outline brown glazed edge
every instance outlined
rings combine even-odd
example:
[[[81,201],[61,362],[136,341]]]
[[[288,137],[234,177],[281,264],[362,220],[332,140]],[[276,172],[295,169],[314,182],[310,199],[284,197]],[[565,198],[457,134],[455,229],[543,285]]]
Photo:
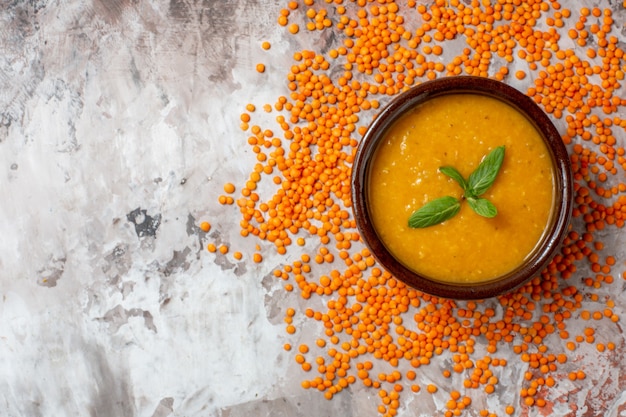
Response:
[[[483,299],[498,296],[514,290],[539,274],[556,254],[568,230],[573,204],[573,182],[569,156],[559,133],[547,115],[528,97],[514,88],[502,82],[482,77],[468,76],[453,76],[425,82],[401,94],[390,102],[377,116],[368,128],[360,143],[353,163],[351,188],[353,211],[362,240],[380,264],[396,278],[416,289],[435,296],[454,299]],[[515,270],[492,281],[472,284],[458,284],[441,282],[418,274],[410,270],[394,258],[378,237],[371,221],[366,202],[368,198],[368,174],[371,157],[376,149],[379,139],[390,125],[407,110],[422,102],[439,96],[458,93],[481,94],[499,99],[515,108],[527,117],[542,135],[551,154],[555,171],[555,205],[551,222],[539,245],[525,263]]]

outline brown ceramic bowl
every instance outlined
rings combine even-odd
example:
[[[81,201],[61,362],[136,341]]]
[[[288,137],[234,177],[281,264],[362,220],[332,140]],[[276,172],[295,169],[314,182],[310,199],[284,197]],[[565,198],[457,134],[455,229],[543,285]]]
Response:
[[[352,186],[353,209],[358,229],[364,242],[381,265],[394,276],[414,288],[435,296],[456,299],[482,299],[501,295],[516,289],[541,272],[557,252],[567,232],[572,209],[573,183],[569,158],[559,133],[546,114],[528,97],[512,87],[501,82],[481,77],[459,76],[439,79],[423,83],[403,93],[389,103],[376,117],[361,140],[353,165]],[[368,205],[370,197],[368,184],[371,161],[381,140],[390,126],[408,110],[435,97],[459,93],[466,93],[484,95],[500,100],[516,109],[530,121],[543,138],[551,156],[554,172],[553,204],[551,218],[538,244],[519,267],[504,275],[485,282],[468,284],[444,282],[421,275],[406,267],[392,255],[380,238],[373,224]]]

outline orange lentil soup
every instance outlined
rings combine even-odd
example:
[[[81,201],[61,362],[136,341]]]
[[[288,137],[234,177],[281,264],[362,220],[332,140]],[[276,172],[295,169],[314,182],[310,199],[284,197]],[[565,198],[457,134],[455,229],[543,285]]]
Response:
[[[497,99],[477,94],[450,94],[431,99],[417,106],[392,125],[377,150],[372,163],[369,180],[370,206],[374,226],[390,252],[409,269],[436,280],[459,283],[485,282],[499,277],[517,268],[534,249],[549,222],[553,200],[553,170],[551,157],[539,133],[525,117],[511,106]],[[499,145],[505,145],[505,159],[494,184],[482,197],[489,199],[498,209],[497,217],[489,219],[479,216],[464,202],[458,215],[443,223],[422,229],[409,228],[408,219],[413,211],[430,201],[443,196],[462,197],[462,189],[456,182],[438,171],[439,167],[448,165],[456,167],[466,179],[486,154]]]

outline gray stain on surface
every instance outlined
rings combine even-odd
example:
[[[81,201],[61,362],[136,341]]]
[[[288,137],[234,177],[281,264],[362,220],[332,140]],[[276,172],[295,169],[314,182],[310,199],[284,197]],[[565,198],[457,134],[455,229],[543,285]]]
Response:
[[[170,397],[167,397],[162,399],[157,407],[151,417],[166,417],[170,415],[173,411],[174,398]]]
[[[104,257],[104,265],[102,266],[102,270],[107,277],[111,285],[117,285],[122,277],[130,270],[131,264],[131,260],[127,244],[118,244],[113,250]]]
[[[168,276],[175,272],[185,271],[189,269],[190,263],[187,259],[192,250],[188,247],[186,247],[181,251],[174,251],[171,260],[166,263],[165,266],[160,268],[162,273],[166,276]]]
[[[131,7],[132,1],[126,0],[95,0],[93,4],[96,11],[98,15],[110,24],[118,24],[120,21],[124,12],[127,8]]]
[[[194,216],[190,213],[189,213],[187,218],[186,227],[186,232],[188,236],[193,236],[191,235],[203,233],[200,228],[196,225],[196,220]]]
[[[47,266],[38,271],[39,278],[38,283],[39,285],[50,288],[56,286],[58,281],[62,276],[64,272],[67,259],[66,257],[62,257],[58,258],[51,258]]]
[[[134,224],[136,233],[139,238],[150,236],[156,236],[156,231],[160,225],[161,219],[161,215],[157,214],[153,217],[147,214],[147,210],[143,210],[140,208],[138,208],[127,214],[128,221]]]
[[[120,305],[117,306],[106,312],[105,315],[97,320],[107,323],[112,333],[116,333],[123,325],[127,324],[129,319],[132,317],[141,317],[144,319],[144,323],[147,328],[157,334],[157,329],[154,323],[152,314],[146,310],[142,310],[138,308],[126,309]]]

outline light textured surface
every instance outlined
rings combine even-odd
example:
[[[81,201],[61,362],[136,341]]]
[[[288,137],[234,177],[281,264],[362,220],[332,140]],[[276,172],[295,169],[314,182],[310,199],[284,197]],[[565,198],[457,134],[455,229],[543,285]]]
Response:
[[[304,375],[282,344],[314,339],[323,329],[313,322],[292,338],[284,332],[283,314],[286,306],[305,302],[293,294],[287,295],[271,275],[272,269],[292,259],[275,256],[272,248],[261,243],[264,264],[249,262],[257,241],[239,237],[239,208],[216,203],[224,182],[243,183],[255,162],[238,118],[248,102],[260,106],[288,93],[285,77],[293,51],[334,41],[317,34],[293,37],[275,24],[282,3],[275,1],[159,1],[108,0],[3,2],[0,6],[0,350],[0,416],[287,416],[376,416],[377,392],[358,387],[327,401],[317,393],[299,388]],[[607,325],[619,348],[613,356],[595,360],[593,345],[570,366],[584,364],[589,377],[587,389],[580,389],[565,379],[552,395],[556,414],[564,415],[573,403],[580,408],[571,415],[591,415],[586,409],[612,416],[625,415],[624,334]],[[515,401],[524,369],[509,366],[501,377],[506,391],[480,401],[493,410]],[[403,414],[420,415],[441,407],[444,399],[424,393],[405,399]],[[208,241],[228,244],[245,254],[242,261],[210,254],[203,248]],[[621,248],[616,253],[624,262],[624,233],[607,238]],[[426,382],[448,383],[438,372],[419,376]],[[204,219],[214,224],[208,236],[196,227]],[[618,294],[616,312],[624,313],[626,298]],[[261,75],[253,67],[261,60],[268,66]],[[273,43],[271,51],[262,51],[260,45],[265,39]],[[509,80],[523,90],[529,81]],[[276,115],[266,115],[268,125]]]
[[[249,99],[263,100],[270,92],[255,88],[264,77],[255,72],[251,54],[260,50],[260,39],[274,39],[277,56],[288,44],[272,35],[277,5],[254,2],[162,3],[108,1],[3,3],[0,18],[0,162],[2,168],[0,220],[0,265],[2,284],[0,311],[0,415],[21,416],[165,416],[176,410],[177,415],[214,415],[217,409],[263,397],[284,374],[280,326],[271,325],[267,317],[262,279],[268,266],[213,262],[204,248],[205,237],[196,226],[200,219],[208,218],[215,224],[213,237],[230,243],[238,233],[236,215],[218,205],[215,198],[226,178],[243,177],[248,157],[239,153],[243,139],[237,117]]]

